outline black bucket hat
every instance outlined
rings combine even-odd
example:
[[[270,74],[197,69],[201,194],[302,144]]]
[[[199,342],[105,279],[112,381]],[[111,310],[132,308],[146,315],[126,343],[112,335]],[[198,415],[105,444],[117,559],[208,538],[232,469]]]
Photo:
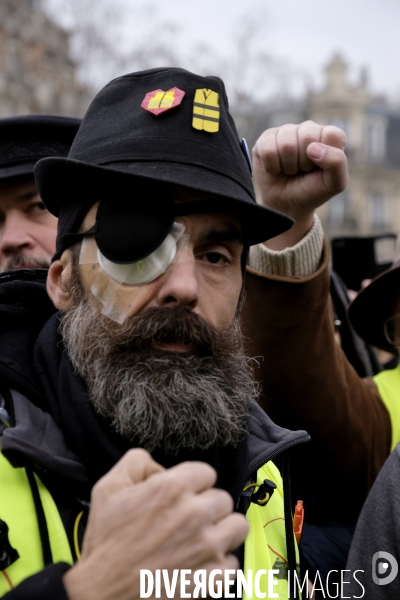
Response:
[[[67,158],[47,158],[39,161],[34,171],[41,197],[49,211],[60,219],[56,258],[67,246],[62,240],[67,235],[76,232],[90,206],[106,196],[124,195],[131,204],[146,204],[146,180],[150,179],[186,187],[213,195],[213,200],[203,205],[200,201],[197,212],[228,210],[235,213],[241,221],[245,243],[251,245],[278,235],[291,227],[294,221],[285,215],[256,204],[247,149],[239,138],[231,115],[223,82],[218,77],[203,77],[178,68],[163,68],[128,74],[111,81],[94,99],[87,112]]]
[[[0,181],[5,179],[32,174],[37,161],[45,157],[52,156],[66,157],[82,120],[81,119],[59,115],[42,115],[38,114],[16,116],[0,119]]]
[[[348,313],[351,324],[359,336],[367,343],[373,346],[389,352],[393,354],[396,348],[388,342],[384,333],[384,325],[386,320],[393,315],[394,303],[396,299],[396,295],[400,293],[400,237],[398,241],[395,259],[391,267],[373,279],[371,283],[359,293],[349,307]]]

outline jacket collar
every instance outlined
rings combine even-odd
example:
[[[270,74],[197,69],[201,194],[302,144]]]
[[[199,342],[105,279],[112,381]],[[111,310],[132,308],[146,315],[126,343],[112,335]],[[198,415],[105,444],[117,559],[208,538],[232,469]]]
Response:
[[[259,406],[254,402],[251,406],[247,419],[248,434],[247,438],[248,452],[248,479],[263,464],[278,457],[281,453],[294,446],[300,444],[307,442],[311,439],[307,432],[303,430],[292,431],[281,427],[275,424]]]

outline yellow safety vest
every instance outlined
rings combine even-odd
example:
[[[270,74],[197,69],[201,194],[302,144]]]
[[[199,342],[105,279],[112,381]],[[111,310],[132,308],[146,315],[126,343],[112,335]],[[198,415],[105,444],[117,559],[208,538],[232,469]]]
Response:
[[[379,373],[373,378],[375,383],[376,384],[381,398],[389,413],[391,422],[392,434],[391,451],[393,451],[400,439],[400,364],[394,369],[386,370]]]
[[[270,575],[278,583],[272,587],[273,594],[279,594],[278,599],[288,599],[287,551],[286,546],[282,479],[276,466],[272,462],[268,462],[257,471],[257,484],[261,485],[266,478],[272,481],[278,486],[266,506],[261,506],[251,502],[246,516],[250,526],[245,543],[244,566],[243,570],[245,575],[250,568],[253,573],[253,578],[260,570],[266,570],[267,574],[260,577],[260,591],[267,594],[264,598],[268,598],[268,571],[274,569],[280,572],[276,575]],[[296,541],[295,543],[296,553],[296,563],[299,564],[299,558]],[[253,594],[251,598],[257,598],[253,585]],[[298,593],[297,598],[302,597]],[[243,593],[243,597],[248,597]]]
[[[0,519],[7,524],[9,529],[8,536],[11,546],[19,553],[19,558],[3,571],[0,571],[0,598],[26,578],[44,569],[40,536],[32,494],[25,469],[13,467],[0,452],[0,480],[1,484],[0,505]],[[288,598],[287,573],[287,562],[282,481],[278,470],[271,461],[258,470],[256,484],[261,485],[265,478],[271,480],[278,486],[267,504],[263,506],[251,502],[246,516],[250,525],[250,531],[245,543],[244,575],[251,569],[254,577],[257,571],[276,569],[280,573],[273,578],[278,582],[273,588],[274,594],[278,593],[280,600]],[[51,495],[39,478],[35,475],[46,519],[51,549],[54,562],[66,562],[73,565],[73,558],[65,530],[57,508]],[[268,597],[267,576],[261,576],[259,588]],[[256,598],[253,584],[253,594],[248,598]]]
[[[11,545],[18,553],[20,557],[6,569],[0,572],[0,596],[2,596],[28,577],[44,569],[41,541],[33,497],[25,469],[12,467],[8,460],[0,452],[0,519],[6,523],[9,529],[8,538]],[[66,533],[58,510],[50,493],[37,476],[34,475],[37,485],[46,520],[53,560],[55,562],[66,562],[72,565],[73,559]]]

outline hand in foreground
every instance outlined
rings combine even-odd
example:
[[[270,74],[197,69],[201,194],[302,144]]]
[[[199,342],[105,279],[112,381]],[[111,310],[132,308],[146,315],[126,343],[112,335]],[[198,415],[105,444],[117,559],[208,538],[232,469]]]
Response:
[[[345,189],[348,181],[347,161],[344,151],[346,136],[342,130],[333,126],[320,126],[310,120],[298,125],[286,125],[266,130],[260,137],[253,148],[254,176],[260,191],[262,204],[291,216],[297,222],[292,229],[266,244],[271,248],[279,249],[296,244],[312,227],[314,210]]]
[[[216,480],[216,472],[206,463],[183,463],[166,471],[143,450],[137,449],[128,452],[110,472],[97,483],[92,492],[92,503],[83,545],[81,558],[75,566],[64,575],[64,583],[70,600],[137,600],[140,593],[140,569],[168,569],[171,577],[173,569],[206,569],[208,573],[213,569],[239,569],[238,560],[230,553],[244,541],[248,528],[245,517],[233,512],[232,498],[226,492],[212,488]]]

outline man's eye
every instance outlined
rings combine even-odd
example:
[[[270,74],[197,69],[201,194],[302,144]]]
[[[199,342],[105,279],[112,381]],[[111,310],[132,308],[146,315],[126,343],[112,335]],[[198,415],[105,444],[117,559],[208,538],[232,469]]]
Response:
[[[218,252],[209,252],[205,254],[206,261],[209,263],[219,265],[223,265],[229,263],[230,263],[230,261],[228,257]]]
[[[29,209],[34,212],[39,212],[37,213],[43,212],[47,210],[43,202],[41,200],[30,205]]]

